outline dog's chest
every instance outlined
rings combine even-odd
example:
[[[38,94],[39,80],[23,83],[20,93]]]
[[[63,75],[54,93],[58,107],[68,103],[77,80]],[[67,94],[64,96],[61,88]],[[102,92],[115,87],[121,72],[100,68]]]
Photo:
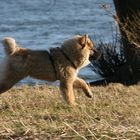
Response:
[[[78,69],[79,70],[85,67],[91,63],[89,62],[91,61],[88,60],[84,61]]]

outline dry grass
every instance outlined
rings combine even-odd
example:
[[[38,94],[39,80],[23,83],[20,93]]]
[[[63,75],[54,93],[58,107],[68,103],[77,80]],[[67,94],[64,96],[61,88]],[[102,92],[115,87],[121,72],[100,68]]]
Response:
[[[81,91],[76,92],[76,99],[79,105],[76,107],[71,107],[65,104],[60,96],[58,87],[44,86],[27,86],[17,87],[12,89],[8,92],[4,94],[0,95],[0,140],[60,140],[60,139],[65,140],[117,140],[140,140],[140,85],[131,86],[127,87],[120,84],[110,84],[105,87],[93,87],[92,89],[94,93],[94,99],[87,99]]]

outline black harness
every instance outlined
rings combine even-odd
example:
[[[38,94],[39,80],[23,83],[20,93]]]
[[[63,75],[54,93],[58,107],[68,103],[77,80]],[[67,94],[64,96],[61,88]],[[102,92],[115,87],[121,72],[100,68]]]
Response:
[[[57,75],[57,71],[55,66],[53,57],[51,53],[53,50],[54,49],[52,48],[50,49],[49,58],[50,60],[53,67],[53,68],[55,75],[56,79],[58,79]],[[55,49],[59,49],[60,52],[61,50],[61,52],[66,59],[70,62],[75,69],[77,69],[77,67],[75,65],[68,56],[61,48],[57,47],[58,48],[53,48]],[[54,51],[55,51],[56,50],[54,50]]]
[[[67,55],[61,48],[60,50],[65,57],[72,65],[76,70],[77,68],[75,65]]]
[[[49,54],[49,58],[53,67],[53,71],[54,71],[56,79],[57,79],[57,73],[54,62],[53,58],[51,54],[52,53],[47,53]]]

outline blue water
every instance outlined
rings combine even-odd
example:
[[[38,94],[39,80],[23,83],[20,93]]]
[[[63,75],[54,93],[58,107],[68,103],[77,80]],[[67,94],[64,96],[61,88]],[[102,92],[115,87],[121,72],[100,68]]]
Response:
[[[114,6],[112,0],[23,0],[0,0],[0,41],[3,37],[8,36],[14,37],[18,43],[27,48],[34,49],[47,49],[50,47],[55,47],[60,46],[63,41],[71,37],[76,34],[81,34],[88,33],[92,39],[96,38],[97,40],[102,38],[105,42],[110,42],[112,38],[112,28],[114,25],[114,20],[112,17],[112,13],[114,13]],[[89,74],[91,74],[88,69],[85,69],[80,72],[82,76],[88,77]],[[0,42],[0,61],[4,55],[2,44]],[[33,83],[38,81],[28,78],[22,81],[23,82]],[[102,4],[105,4],[106,10],[102,8]]]

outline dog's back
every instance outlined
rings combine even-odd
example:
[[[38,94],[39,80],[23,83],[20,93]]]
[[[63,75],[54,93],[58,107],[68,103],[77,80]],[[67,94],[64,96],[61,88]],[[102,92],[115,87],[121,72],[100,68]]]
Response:
[[[28,55],[28,59],[29,63],[28,68],[29,66],[28,70],[29,68],[29,76],[42,80],[55,81],[57,80],[56,75],[56,71],[55,71],[53,62],[51,57],[48,51],[29,50],[27,51]]]

